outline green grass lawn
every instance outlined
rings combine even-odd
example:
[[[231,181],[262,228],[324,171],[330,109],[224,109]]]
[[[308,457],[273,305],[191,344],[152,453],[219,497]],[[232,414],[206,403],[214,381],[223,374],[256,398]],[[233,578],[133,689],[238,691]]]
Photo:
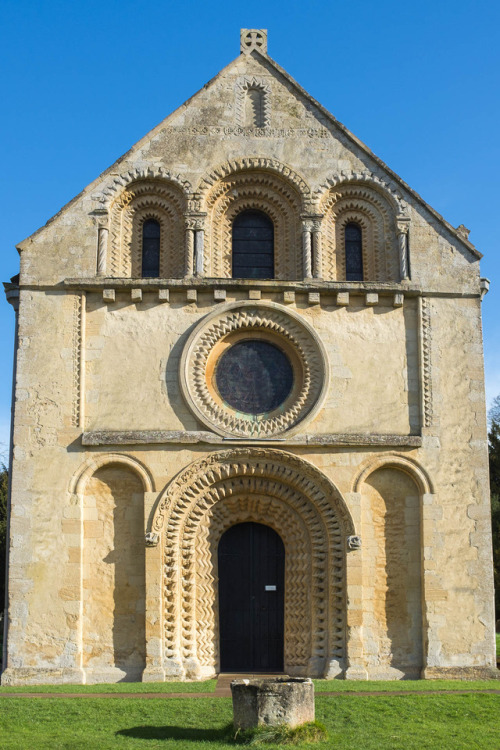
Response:
[[[25,685],[18,687],[10,687],[6,685],[0,687],[0,694],[5,693],[82,693],[82,695],[96,693],[213,693],[218,680],[206,680],[202,682],[119,682],[111,684],[93,685]],[[387,693],[405,690],[500,690],[500,680],[391,680],[386,682],[382,680],[363,681],[341,680],[313,680],[317,693],[353,693],[377,691]]]
[[[175,699],[80,699],[3,698],[0,705],[0,747],[4,750],[107,750],[134,748],[173,750],[213,750],[231,747],[228,730],[232,718],[230,698]],[[492,750],[499,747],[500,696],[476,693],[468,695],[355,697],[347,695],[338,698],[316,697],[316,718],[326,726],[329,736],[326,741],[313,745],[298,746],[340,750],[359,748],[366,750]]]
[[[85,694],[90,693],[165,693],[169,692],[178,693],[214,692],[217,680],[213,679],[200,682],[163,682],[157,683],[129,682],[89,685],[55,685],[21,686],[12,687],[8,686],[0,686],[0,693],[80,693]]]
[[[454,680],[410,680],[374,681],[328,680],[314,680],[316,693],[327,692],[368,692],[375,691],[379,692],[410,691],[474,690],[483,690],[500,689],[500,680],[491,680],[472,681]]]
[[[140,683],[125,682],[121,683],[89,685],[52,685],[34,686],[0,687],[0,694],[5,693],[79,693],[83,694],[106,693],[182,693],[214,692],[217,681],[216,679],[199,682],[180,682]],[[314,680],[316,693],[327,692],[369,692],[374,691],[383,692],[406,691],[473,690],[500,689],[500,680],[465,681],[457,680],[424,680],[370,681],[321,680]]]

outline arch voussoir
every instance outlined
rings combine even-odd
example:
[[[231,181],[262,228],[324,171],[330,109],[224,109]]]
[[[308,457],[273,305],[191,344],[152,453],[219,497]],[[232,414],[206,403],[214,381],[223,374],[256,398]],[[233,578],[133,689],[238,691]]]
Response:
[[[192,678],[218,666],[216,549],[223,529],[242,520],[251,520],[269,525],[282,535],[289,555],[287,571],[287,590],[291,592],[285,606],[285,668],[296,673],[320,675],[334,659],[341,665],[345,658],[345,537],[353,532],[352,520],[337,488],[317,469],[306,461],[284,451],[244,448],[218,452],[189,466],[175,478],[159,502],[153,519],[152,530],[165,532],[164,567],[164,636],[167,659],[182,667],[186,676]],[[304,602],[307,598],[307,626],[304,625]]]

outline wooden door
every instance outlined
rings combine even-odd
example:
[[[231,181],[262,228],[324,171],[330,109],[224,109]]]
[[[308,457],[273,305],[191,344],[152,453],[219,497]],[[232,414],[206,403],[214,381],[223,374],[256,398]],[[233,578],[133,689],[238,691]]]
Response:
[[[279,535],[269,527],[258,523],[248,522],[235,525],[226,531],[221,538],[218,550],[220,650],[222,672],[283,672],[284,615],[284,545]]]

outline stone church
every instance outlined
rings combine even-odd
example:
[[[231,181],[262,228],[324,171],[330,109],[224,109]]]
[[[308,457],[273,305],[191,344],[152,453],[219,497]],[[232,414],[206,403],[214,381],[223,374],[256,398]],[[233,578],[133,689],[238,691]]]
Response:
[[[267,53],[267,32],[242,29],[240,55],[20,246],[20,275],[4,286],[17,318],[10,536],[3,684],[200,680],[224,672],[267,672],[360,680],[484,676],[494,667],[494,619],[480,298],[488,288],[465,226],[455,229],[303,89]]]

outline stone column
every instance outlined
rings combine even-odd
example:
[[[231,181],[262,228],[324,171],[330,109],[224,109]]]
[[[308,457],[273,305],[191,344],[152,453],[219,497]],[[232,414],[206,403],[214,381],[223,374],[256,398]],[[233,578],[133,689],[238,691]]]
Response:
[[[362,566],[363,558],[362,541],[360,537],[354,535],[346,538],[346,635],[347,669],[344,678],[354,680],[368,680],[368,674],[364,662],[364,655],[362,635],[363,619],[363,575]],[[362,501],[361,492],[352,492],[345,495],[353,520],[356,529],[361,529]]]
[[[163,667],[163,603],[162,580],[163,565],[162,552],[164,546],[162,542],[162,534],[154,532],[145,532],[145,629],[146,665],[142,675],[142,682],[162,682],[165,678],[165,673]],[[144,525],[146,529],[158,498],[158,492],[144,492]]]
[[[106,276],[106,266],[108,242],[108,238],[109,232],[107,227],[99,226],[98,229],[98,241],[97,264],[97,276]]]
[[[321,242],[321,219],[318,218],[313,221],[312,228],[312,257],[313,277],[318,279],[322,277],[322,265]]]
[[[185,246],[185,277],[188,278],[192,277],[194,272],[194,253],[195,235],[195,231],[190,222],[186,223]]]
[[[200,277],[204,275],[204,228],[197,228],[195,231],[195,275]]]
[[[162,582],[163,560],[162,552],[163,548],[162,535],[150,532],[145,537],[146,546],[145,553],[145,628],[146,650],[146,664],[142,677],[142,682],[163,682],[165,678],[165,671],[163,665],[164,652],[163,645],[163,610]],[[157,497],[157,493],[145,493],[145,506],[152,506]]]
[[[312,268],[311,245],[311,222],[307,220],[303,220],[302,225],[302,239],[303,261],[303,277],[306,279],[312,279]]]
[[[401,280],[405,280],[409,279],[409,270],[408,247],[408,238],[409,222],[406,220],[398,220],[397,225],[398,250],[399,254],[399,258],[400,274]]]

